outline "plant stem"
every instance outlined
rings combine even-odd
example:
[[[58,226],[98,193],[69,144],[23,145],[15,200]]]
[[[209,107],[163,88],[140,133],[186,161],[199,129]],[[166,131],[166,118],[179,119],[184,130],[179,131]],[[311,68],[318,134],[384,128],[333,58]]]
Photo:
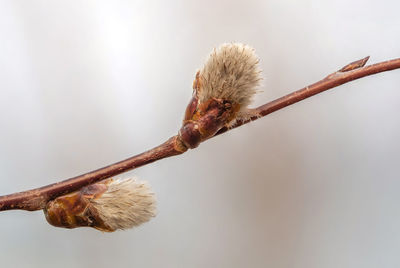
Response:
[[[21,209],[30,211],[43,209],[48,201],[60,196],[80,189],[80,188],[150,163],[164,158],[181,154],[187,150],[177,136],[173,136],[164,143],[150,150],[127,159],[96,170],[85,174],[52,184],[35,189],[3,196],[0,196],[0,210]],[[253,109],[255,116],[245,121],[240,121],[230,128],[222,128],[215,136],[223,133],[267,115],[273,112],[315,95],[343,84],[366,76],[400,68],[400,58],[387,61],[363,67],[370,57],[365,58],[348,64],[338,71],[331,74],[325,78],[313,84]]]

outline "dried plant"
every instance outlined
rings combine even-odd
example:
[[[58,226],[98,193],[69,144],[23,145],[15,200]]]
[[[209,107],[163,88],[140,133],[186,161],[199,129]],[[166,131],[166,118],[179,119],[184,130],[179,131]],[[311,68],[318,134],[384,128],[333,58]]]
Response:
[[[253,109],[247,108],[256,92],[261,78],[258,63],[258,59],[252,48],[246,45],[229,43],[222,45],[213,51],[202,69],[197,72],[193,85],[193,95],[186,109],[182,126],[177,135],[172,137],[162,144],[150,150],[119,162],[73,178],[39,188],[0,197],[0,210],[20,209],[31,211],[43,209],[49,223],[55,226],[70,228],[85,226],[93,227],[102,231],[114,231],[118,229],[127,229],[147,221],[155,215],[155,205],[154,196],[146,184],[139,183],[132,179],[124,180],[108,179],[114,176],[167,157],[178,155],[198,146],[203,141],[257,119],[319,93],[357,79],[370,75],[400,68],[400,58],[366,66],[369,57],[351,63],[313,84]]]

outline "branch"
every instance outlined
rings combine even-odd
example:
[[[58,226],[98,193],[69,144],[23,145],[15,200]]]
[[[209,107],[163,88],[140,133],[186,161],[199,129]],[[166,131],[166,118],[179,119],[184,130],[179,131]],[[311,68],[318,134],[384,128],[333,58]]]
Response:
[[[178,136],[173,136],[164,143],[150,150],[127,159],[85,174],[39,188],[0,197],[0,210],[21,209],[30,211],[43,209],[47,202],[59,196],[78,190],[83,187],[136,168],[164,158],[181,154],[187,151],[187,147],[182,143]],[[396,69],[400,68],[400,58],[387,61],[363,67],[370,57],[366,58],[353,62],[345,66],[338,71],[331,74],[325,78],[311,85],[294,92],[258,107],[252,110],[254,115],[247,120],[237,122],[236,124],[229,128],[225,127],[219,130],[214,136],[218,135],[245,124],[300,101],[327,90],[351,81],[374,74]]]

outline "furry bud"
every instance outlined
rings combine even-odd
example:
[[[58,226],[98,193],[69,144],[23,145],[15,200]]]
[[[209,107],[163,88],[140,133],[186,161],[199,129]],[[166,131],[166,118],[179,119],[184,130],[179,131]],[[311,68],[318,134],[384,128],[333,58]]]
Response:
[[[195,148],[203,141],[215,135],[221,128],[230,126],[240,119],[245,119],[256,115],[252,113],[246,108],[251,102],[261,79],[260,74],[261,72],[258,66],[258,58],[251,47],[238,43],[231,43],[222,45],[211,53],[203,68],[197,72],[196,77],[193,83],[193,96],[186,109],[182,127],[179,133],[180,139],[187,148]]]
[[[76,192],[60,196],[53,200],[48,202],[44,210],[47,221],[51,224],[58,227],[71,228],[82,227],[86,226],[95,228],[102,231],[111,232],[120,229],[128,229],[148,221],[155,216],[155,199],[153,194],[147,184],[138,182],[133,179],[108,179],[103,181],[87,186]]]
[[[228,43],[222,45],[211,53],[202,70],[199,71],[199,75],[195,84],[197,85],[196,89],[198,98],[200,103],[204,102],[212,98],[221,99],[234,103],[239,104],[241,109],[246,108],[251,102],[261,79],[260,74],[261,72],[258,65],[259,60],[255,53],[254,49],[249,46],[239,43]]]

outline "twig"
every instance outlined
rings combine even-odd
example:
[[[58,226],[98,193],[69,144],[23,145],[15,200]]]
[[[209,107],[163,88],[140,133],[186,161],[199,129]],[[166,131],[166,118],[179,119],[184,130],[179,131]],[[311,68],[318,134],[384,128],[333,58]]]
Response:
[[[0,197],[0,210],[21,209],[30,211],[43,209],[47,202],[61,195],[75,191],[85,186],[105,179],[167,157],[178,155],[184,153],[187,149],[177,136],[173,136],[164,143],[150,150],[127,159],[82,175],[36,189],[8,195]],[[253,109],[255,115],[248,120],[239,122],[229,128],[224,128],[217,132],[215,136],[223,133],[252,121],[312,96],[343,84],[363,77],[382,72],[400,68],[400,58],[387,61],[363,67],[370,57],[366,58],[353,62],[345,66],[338,71],[331,74],[325,78],[311,85]]]

